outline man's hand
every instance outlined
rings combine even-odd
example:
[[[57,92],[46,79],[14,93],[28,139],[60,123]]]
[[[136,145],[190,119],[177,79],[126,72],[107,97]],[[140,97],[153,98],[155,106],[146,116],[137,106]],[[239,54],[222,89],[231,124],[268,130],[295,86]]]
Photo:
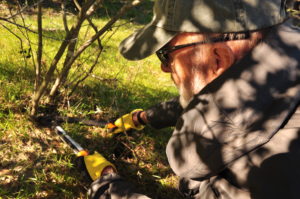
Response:
[[[130,129],[141,130],[145,127],[145,126],[141,124],[136,120],[138,119],[134,119],[138,113],[144,111],[141,109],[135,109],[130,113],[126,114],[119,118],[114,122],[114,125],[107,125],[108,130],[112,133],[114,134],[130,130]]]

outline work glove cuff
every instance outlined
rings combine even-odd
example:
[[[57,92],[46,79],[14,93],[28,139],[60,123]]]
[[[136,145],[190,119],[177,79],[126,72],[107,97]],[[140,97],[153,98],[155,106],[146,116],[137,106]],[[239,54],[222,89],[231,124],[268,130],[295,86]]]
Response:
[[[141,109],[135,109],[129,113],[124,115],[115,121],[114,124],[114,125],[118,128],[113,131],[115,133],[123,132],[130,129],[141,130],[146,126],[141,124],[137,126],[135,125],[133,119],[133,115],[137,112],[144,111]]]
[[[137,113],[138,114],[144,110],[142,109],[136,109],[132,111],[131,111],[130,115],[131,119],[131,123],[133,124],[131,124],[133,129],[140,130],[144,129],[145,126],[140,120],[138,116],[138,122],[141,124],[138,126],[135,125],[133,120],[132,117],[133,119],[133,114]]]

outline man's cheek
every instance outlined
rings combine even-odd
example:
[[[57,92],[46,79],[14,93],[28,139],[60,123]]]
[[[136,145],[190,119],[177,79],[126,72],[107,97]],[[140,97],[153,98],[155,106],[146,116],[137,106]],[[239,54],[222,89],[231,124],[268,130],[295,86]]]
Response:
[[[171,78],[172,79],[174,83],[177,87],[178,89],[180,86],[180,82],[181,82],[179,77],[176,73],[172,73]]]

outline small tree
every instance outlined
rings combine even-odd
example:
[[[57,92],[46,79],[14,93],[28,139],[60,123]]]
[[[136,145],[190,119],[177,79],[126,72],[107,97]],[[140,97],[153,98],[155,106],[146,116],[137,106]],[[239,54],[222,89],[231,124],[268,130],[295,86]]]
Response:
[[[51,62],[45,65],[49,65],[49,68],[42,65],[43,47],[43,22],[42,18],[43,12],[43,4],[49,2],[45,0],[39,0],[31,6],[37,7],[37,18],[38,30],[34,31],[27,28],[25,24],[20,25],[9,19],[13,19],[17,14],[23,19],[22,13],[27,7],[22,7],[19,1],[15,0],[14,3],[18,5],[18,10],[16,14],[11,13],[11,16],[7,18],[0,18],[0,19],[13,24],[28,31],[35,32],[38,38],[38,45],[36,53],[36,58],[34,58],[35,78],[34,91],[32,96],[31,117],[36,115],[42,97],[46,97],[49,101],[54,102],[56,94],[61,87],[66,83],[69,73],[75,62],[86,49],[96,42],[100,51],[95,56],[94,62],[86,74],[83,74],[75,85],[87,78],[97,64],[98,60],[103,49],[101,41],[101,37],[111,30],[116,21],[126,13],[130,9],[140,4],[143,0],[128,0],[108,22],[103,27],[99,28],[92,21],[91,17],[96,14],[97,9],[103,4],[103,0],[83,0],[79,2],[76,0],[72,0],[78,11],[75,15],[77,20],[71,25],[68,24],[66,6],[71,1],[65,0],[56,1],[60,6],[62,10],[62,19],[65,35],[60,44]],[[86,21],[89,26],[93,28],[94,34],[84,40],[83,42],[79,43],[78,40],[81,28]],[[62,67],[58,67],[58,62],[63,62]],[[8,5],[12,1],[7,1]],[[26,1],[26,5],[28,8],[28,2]]]

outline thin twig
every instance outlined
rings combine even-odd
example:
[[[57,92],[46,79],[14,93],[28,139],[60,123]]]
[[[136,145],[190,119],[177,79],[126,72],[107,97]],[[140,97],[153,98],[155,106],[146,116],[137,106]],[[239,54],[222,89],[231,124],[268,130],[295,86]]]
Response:
[[[43,2],[45,0],[40,0],[34,4],[33,5],[28,7],[29,6],[26,6],[21,9],[19,9],[17,13],[16,13],[12,15],[11,13],[11,16],[5,19],[10,19],[15,17],[21,14],[27,10],[25,9],[36,7],[38,4]]]
[[[129,147],[127,143],[121,141],[122,144],[132,152],[135,159],[139,162],[140,162],[140,158],[139,157],[133,149],[131,149],[130,145]],[[138,163],[137,164],[138,166]]]
[[[5,18],[1,17],[0,16],[0,20],[7,22],[18,27],[26,30],[32,33],[38,34],[38,32],[31,29],[23,25],[21,25],[17,23],[11,21]],[[60,39],[53,37],[48,36],[43,34],[43,37],[51,39],[58,41],[65,41],[62,39]]]
[[[97,34],[98,31],[97,26],[94,24],[90,18],[91,17],[87,17],[88,23],[89,21],[90,26],[92,26],[92,27]],[[77,0],[73,0],[74,3],[79,11],[81,11],[81,7]],[[98,43],[99,49],[102,49],[103,48],[101,42],[100,38],[97,39]]]
[[[22,52],[24,50],[23,46],[23,42],[21,38],[7,27],[1,23],[0,24],[2,27],[3,27],[12,34],[16,37],[18,38],[16,39],[19,39]]]
[[[24,26],[11,21],[6,18],[0,17],[0,20],[5,21],[16,26],[27,30],[33,33],[39,34],[37,33],[39,32],[34,31],[29,28]]]
[[[91,74],[98,63],[98,60],[100,56],[102,51],[98,51],[100,52],[98,53],[94,63],[90,68],[88,72],[83,77],[77,81],[70,94],[68,95],[71,96],[81,82],[82,82]]]
[[[32,62],[35,68],[36,68],[36,65],[34,55],[32,49],[33,49],[32,47],[32,43],[29,37],[28,31],[25,30],[25,34],[19,27],[17,27],[21,33],[22,35],[23,33],[24,39],[25,37],[27,41],[30,48],[29,47],[30,51],[29,52],[31,56],[32,60]],[[20,15],[22,22],[24,26],[26,25],[24,17],[23,18],[22,12]],[[18,5],[18,9],[21,10],[21,6],[19,2],[20,1],[17,1]],[[27,67],[27,63],[25,59],[25,61]],[[14,18],[13,20],[15,20]],[[11,10],[10,11],[11,13]]]

